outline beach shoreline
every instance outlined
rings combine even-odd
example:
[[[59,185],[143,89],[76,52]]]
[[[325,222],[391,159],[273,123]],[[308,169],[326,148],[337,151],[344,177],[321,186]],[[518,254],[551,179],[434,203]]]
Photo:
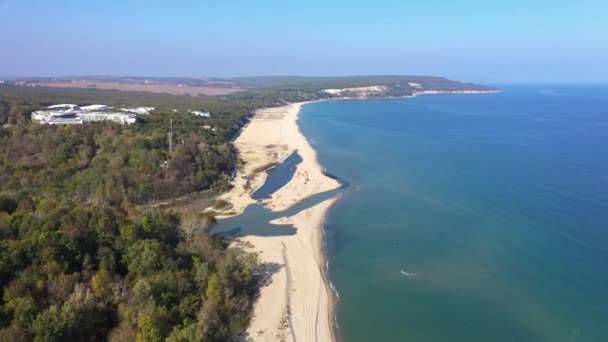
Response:
[[[288,236],[247,236],[239,238],[236,243],[246,250],[257,254],[263,268],[268,266],[267,277],[260,289],[260,294],[254,305],[253,317],[245,337],[252,341],[293,341],[297,340],[314,341],[337,341],[339,337],[335,308],[338,297],[336,290],[331,288],[328,272],[328,262],[324,252],[323,224],[330,208],[338,200],[336,196],[301,211],[295,215],[274,220],[271,224],[290,224],[296,228],[296,234]],[[277,212],[285,210],[316,194],[340,188],[341,183],[326,174],[319,162],[316,152],[297,124],[302,105],[314,102],[333,100],[350,100],[371,99],[342,97],[333,99],[294,103],[282,107],[259,109],[233,142],[242,163],[233,181],[233,188],[218,198],[231,203],[230,212],[219,212],[219,219],[241,214],[250,204],[263,203],[269,210]],[[254,200],[251,195],[265,183],[269,170],[285,161],[296,150],[302,158],[292,179],[266,199],[261,201]],[[408,96],[397,98],[409,98],[421,95],[466,94],[495,93],[500,91],[461,91],[457,92],[421,91]],[[288,260],[299,260],[295,264]]]
[[[329,208],[338,200],[335,196],[289,217],[283,217],[272,222],[274,224],[290,224],[296,228],[296,234],[287,236],[247,236],[239,238],[237,243],[248,251],[256,253],[266,271],[267,277],[260,289],[260,294],[254,306],[254,313],[246,336],[253,341],[299,340],[314,341],[335,341],[333,302],[333,294],[325,273],[326,261],[323,249],[322,226]],[[282,211],[314,195],[341,187],[341,183],[326,175],[318,161],[316,152],[301,131],[297,121],[301,108],[307,101],[276,108],[259,109],[233,142],[242,163],[231,190],[218,198],[231,203],[230,213],[219,215],[219,219],[242,213],[248,205],[259,202],[250,197],[252,193],[264,184],[269,166],[279,165],[295,151],[302,157],[291,180],[265,200],[261,201],[271,211]]]
[[[232,189],[217,198],[229,202],[232,206],[227,210],[216,212],[218,219],[225,218],[242,214],[247,206],[260,202],[273,211],[282,211],[316,194],[338,188],[341,184],[336,180],[325,175],[322,168],[317,159],[317,154],[301,131],[297,122],[301,107],[306,104],[319,101],[293,103],[285,106],[257,110],[249,123],[245,125],[233,143],[238,153],[238,157],[242,162],[232,182]],[[271,195],[269,199],[258,201],[250,196],[263,185],[268,175],[268,171],[284,162],[294,151],[298,151],[303,160],[297,167],[297,171],[290,181]],[[206,211],[216,211],[212,207]]]
[[[342,97],[293,103],[280,107],[265,108],[257,110],[248,123],[242,127],[239,134],[232,144],[237,150],[239,157],[245,164],[236,171],[232,184],[233,188],[217,198],[230,202],[232,206],[229,211],[216,212],[218,220],[242,214],[247,206],[258,202],[250,196],[263,185],[268,175],[268,171],[284,162],[298,148],[295,146],[304,146],[313,159],[308,161],[318,168],[322,168],[318,161],[316,153],[300,129],[297,123],[302,106],[312,103],[328,101],[349,100],[398,99],[412,98],[422,95],[480,94],[498,93],[502,90],[478,90],[444,91],[424,90],[415,92],[411,95],[394,97],[387,96],[381,97]],[[282,197],[287,191],[283,190],[278,196],[276,191],[270,199],[262,201],[270,210],[277,211],[284,210],[290,206],[283,200],[277,202],[276,197]],[[294,136],[298,137],[299,142],[294,142],[281,133],[272,132],[273,129],[283,132],[283,125],[290,126],[291,131],[296,130]],[[287,118],[282,118],[283,123],[265,125],[260,122],[268,121],[274,115],[287,115]],[[291,202],[291,206],[321,191],[310,191],[304,196],[298,195]],[[206,211],[215,211],[215,208],[207,208]],[[257,167],[262,169],[256,171]]]

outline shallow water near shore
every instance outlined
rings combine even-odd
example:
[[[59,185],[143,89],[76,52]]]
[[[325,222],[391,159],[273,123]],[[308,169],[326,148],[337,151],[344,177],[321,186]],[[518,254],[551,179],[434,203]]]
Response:
[[[337,315],[343,341],[608,341],[608,86],[506,86],[501,94],[420,96],[415,98],[356,101],[331,101],[305,105],[299,117],[300,126],[317,151],[322,165],[352,183],[342,199],[330,211],[325,229],[331,279],[340,293]]]

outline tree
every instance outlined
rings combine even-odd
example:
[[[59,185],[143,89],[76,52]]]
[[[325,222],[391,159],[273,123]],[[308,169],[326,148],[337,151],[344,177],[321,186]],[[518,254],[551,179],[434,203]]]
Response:
[[[153,316],[147,312],[141,312],[139,315],[137,324],[138,328],[137,338],[137,342],[158,342],[162,341],[162,337],[160,329],[158,328],[159,322],[157,322]]]
[[[176,266],[175,262],[172,258],[169,247],[164,243],[154,240],[148,240],[139,241],[129,248],[123,258],[123,260],[132,274],[139,277],[148,275],[163,270],[175,270]]]
[[[48,309],[38,315],[33,323],[32,328],[35,336],[34,341],[37,342],[53,342],[62,340],[65,336],[71,322],[65,319],[69,317],[62,317],[62,312],[57,306],[53,305]]]
[[[210,227],[215,224],[216,224],[217,220],[212,213],[204,213],[200,214],[196,212],[189,212],[182,215],[180,221],[181,223],[179,227],[181,237],[183,238],[188,245],[190,245],[195,234],[204,232]]]
[[[93,275],[91,279],[91,288],[95,297],[103,301],[108,300],[111,293],[111,289],[110,287],[112,280],[111,276],[109,271],[105,270],[100,270]]]

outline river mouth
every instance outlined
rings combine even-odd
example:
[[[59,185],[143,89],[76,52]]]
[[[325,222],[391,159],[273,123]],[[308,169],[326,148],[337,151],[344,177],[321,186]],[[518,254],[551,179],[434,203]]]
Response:
[[[271,195],[291,181],[297,169],[297,165],[301,163],[303,159],[296,150],[282,163],[275,167],[267,171],[268,176],[264,184],[251,195],[252,199],[258,200],[269,199]]]
[[[344,193],[348,188],[349,183],[345,180],[339,178],[332,174],[325,172],[326,176],[337,180],[341,184],[340,188],[316,194],[285,210],[274,212],[265,207],[264,199],[268,199],[275,192],[287,184],[293,177],[296,171],[298,165],[303,159],[296,150],[295,152],[282,163],[269,171],[268,177],[264,184],[257,190],[253,193],[252,197],[258,200],[258,203],[250,205],[239,215],[219,220],[217,224],[210,229],[211,233],[229,237],[238,237],[251,235],[260,236],[276,236],[295,235],[296,229],[290,224],[282,225],[270,224],[271,221],[279,218],[292,216],[303,210],[311,207],[331,198]]]

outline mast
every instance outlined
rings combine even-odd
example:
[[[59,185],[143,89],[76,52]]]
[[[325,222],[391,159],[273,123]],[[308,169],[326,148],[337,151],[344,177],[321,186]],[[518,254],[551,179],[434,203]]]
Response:
[[[174,120],[170,119],[170,132],[168,133],[169,145],[169,153],[171,154],[173,149],[173,145],[172,141],[173,135],[173,127],[172,123],[173,121]]]

